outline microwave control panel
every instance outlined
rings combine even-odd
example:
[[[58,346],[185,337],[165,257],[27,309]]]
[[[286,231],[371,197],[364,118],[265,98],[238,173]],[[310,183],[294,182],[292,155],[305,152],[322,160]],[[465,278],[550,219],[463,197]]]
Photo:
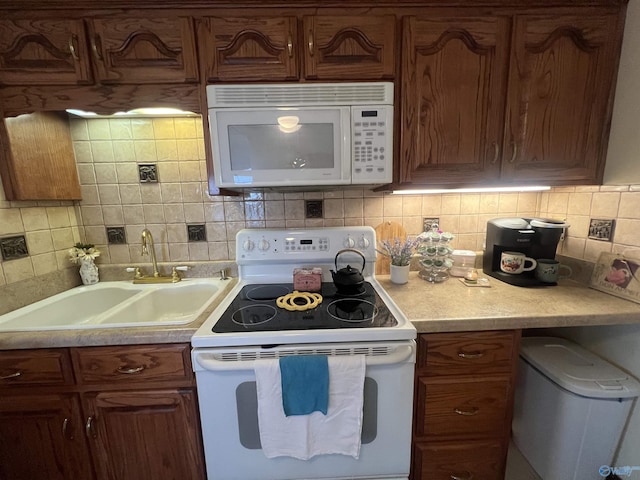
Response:
[[[352,134],[352,184],[388,183],[392,182],[393,134],[393,107],[389,105],[382,106],[351,106]]]

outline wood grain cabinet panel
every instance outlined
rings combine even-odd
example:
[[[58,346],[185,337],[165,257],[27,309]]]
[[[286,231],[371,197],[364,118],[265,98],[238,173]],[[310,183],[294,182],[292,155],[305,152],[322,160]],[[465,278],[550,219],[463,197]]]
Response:
[[[412,463],[410,479],[415,480],[503,480],[510,436],[516,369],[519,350],[520,330],[500,331],[421,334],[418,338],[414,408]]]
[[[98,79],[103,83],[131,83],[135,84],[156,83],[186,83],[198,81],[198,68],[194,32],[191,17],[178,17],[146,18],[135,17],[129,18],[93,18],[89,20],[91,45]]]
[[[68,85],[93,83],[84,23],[79,19],[54,19],[45,17],[33,19],[0,19],[0,85]]]
[[[63,112],[36,112],[0,120],[0,154],[0,172],[7,200],[81,200],[81,192],[67,115]]]
[[[418,343],[420,362],[417,366],[421,374],[431,376],[509,374],[513,369],[514,347],[514,336],[512,332],[496,331],[470,332],[433,334],[420,337]]]
[[[503,448],[500,442],[469,442],[457,444],[438,444],[420,443],[415,445],[414,449],[415,467],[414,480],[503,480],[502,470],[503,458]]]
[[[301,32],[296,16],[268,17],[211,17],[200,20],[198,24],[198,36],[201,46],[200,57],[205,69],[207,81],[288,81],[302,78],[318,80],[360,80],[393,78],[395,71],[395,17],[370,15],[360,16],[317,16],[303,16]]]
[[[502,163],[503,179],[533,179],[545,182],[563,181],[581,184],[599,183],[602,179],[611,111],[610,107],[617,64],[617,15],[580,16],[575,15],[517,16],[514,23],[514,42],[511,56],[507,132],[504,148],[507,160]]]
[[[161,345],[139,346],[134,348],[127,346],[92,347],[73,349],[72,353],[79,382],[91,384],[100,383],[114,384],[147,381],[178,381],[191,380],[193,376],[190,366],[188,346],[180,344],[176,345]]]
[[[504,17],[483,16],[446,18],[430,17],[409,17],[404,19],[402,78],[402,115],[400,182],[428,184],[480,183],[499,179],[508,58],[509,21]]]
[[[197,480],[205,478],[195,391],[172,389],[119,392],[104,392],[84,395],[85,409],[88,413],[87,428],[89,440],[99,479],[147,480],[184,478]]]
[[[77,394],[67,394],[46,393],[23,395],[7,395],[3,392],[0,396],[0,480],[32,480],[36,479],[59,480],[81,479],[88,480],[94,479],[84,431],[84,423]]]
[[[0,352],[0,374],[8,378],[0,379],[0,480],[31,480],[43,478],[54,480],[140,480],[177,479],[202,480],[206,479],[195,386],[189,360],[190,344],[164,344],[11,351]]]
[[[416,421],[417,434],[421,436],[428,436],[431,440],[440,437],[465,436],[482,437],[502,435],[506,426],[510,387],[508,380],[498,381],[467,381],[457,380],[453,382],[437,383],[421,378],[418,383],[418,398],[424,398],[424,408],[416,411]]]
[[[3,352],[0,358],[0,392],[8,387],[14,387],[44,385],[73,385],[73,373],[69,355],[66,350],[56,349],[42,349],[40,350],[23,350]]]
[[[299,76],[299,46],[297,40],[297,19],[293,17],[211,17],[200,20],[198,27],[198,36],[201,47],[200,52],[201,61],[208,82],[223,81],[296,80]]]
[[[352,80],[373,79],[390,79],[394,77],[396,54],[395,17],[390,15],[386,16],[367,15],[359,16],[329,16],[318,15],[303,17],[303,36],[306,43],[304,51],[304,78],[315,79],[348,79]]]
[[[601,183],[604,169],[621,35],[619,9],[596,9],[592,13],[526,14],[449,18],[418,16],[404,18],[402,65],[402,124],[398,178],[399,184],[457,186],[511,184],[545,184],[556,185]]]

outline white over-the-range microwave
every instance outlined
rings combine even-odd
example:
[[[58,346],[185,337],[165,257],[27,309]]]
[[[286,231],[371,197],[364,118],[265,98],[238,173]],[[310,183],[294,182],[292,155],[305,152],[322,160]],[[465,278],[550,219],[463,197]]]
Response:
[[[314,187],[348,185],[380,185],[392,182],[393,169],[393,84],[386,82],[357,83],[254,84],[218,85],[207,85],[208,110],[211,133],[215,181],[218,187],[232,188],[269,187]]]

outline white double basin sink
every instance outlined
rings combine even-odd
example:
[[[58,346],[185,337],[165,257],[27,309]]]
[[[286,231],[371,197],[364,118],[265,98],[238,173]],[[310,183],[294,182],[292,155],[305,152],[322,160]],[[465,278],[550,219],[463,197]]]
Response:
[[[220,296],[225,289],[227,281],[207,278],[190,278],[174,284],[134,284],[130,281],[102,282],[94,285],[77,287],[0,316],[0,332],[133,327],[175,325],[188,324],[195,320],[213,300]]]

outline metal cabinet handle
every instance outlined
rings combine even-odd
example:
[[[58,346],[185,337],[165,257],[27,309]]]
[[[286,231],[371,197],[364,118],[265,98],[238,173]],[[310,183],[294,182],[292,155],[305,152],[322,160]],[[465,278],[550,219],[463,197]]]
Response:
[[[484,353],[479,351],[475,352],[462,352],[462,351],[457,353],[460,358],[468,359],[472,359],[484,357]]]
[[[20,371],[14,371],[16,372],[3,376],[0,377],[1,380],[5,380],[15,378],[22,376],[22,372]]]
[[[492,165],[495,165],[497,162],[499,157],[500,149],[500,148],[497,142],[493,142],[492,144],[494,148],[494,156],[491,162]]]
[[[131,367],[122,366],[117,368],[116,371],[117,373],[126,374],[136,374],[142,372],[145,368],[144,364],[143,366]]]
[[[85,432],[87,437],[92,438],[96,438],[96,434],[93,428],[94,417],[93,416],[89,416],[85,424]]]
[[[69,430],[70,419],[68,418],[63,419],[62,432],[63,437],[69,440],[73,440],[74,439],[73,432]]]
[[[474,476],[470,472],[466,471],[464,472],[454,473],[450,474],[450,479],[453,480],[473,480]]]
[[[455,407],[457,408],[454,408],[454,412],[459,415],[466,416],[473,416],[478,414],[479,412],[479,408],[477,407],[471,407],[471,409],[466,410],[459,408]]]
[[[78,38],[76,34],[72,34],[69,39],[69,49],[72,56],[75,61],[79,61],[80,59],[78,54],[77,51]]]
[[[514,141],[511,142],[512,150],[512,155],[509,161],[509,163],[513,164],[515,161],[517,157],[518,147],[517,143]]]
[[[308,40],[308,47],[310,56],[313,56],[314,54],[314,47],[313,32],[310,31],[309,33]]]
[[[91,46],[94,54],[97,59],[102,61],[103,57],[101,51],[101,41],[100,36],[96,34],[92,40],[91,42]]]
[[[293,49],[292,38],[290,34],[287,39],[287,42],[288,56],[291,57],[293,56]]]

